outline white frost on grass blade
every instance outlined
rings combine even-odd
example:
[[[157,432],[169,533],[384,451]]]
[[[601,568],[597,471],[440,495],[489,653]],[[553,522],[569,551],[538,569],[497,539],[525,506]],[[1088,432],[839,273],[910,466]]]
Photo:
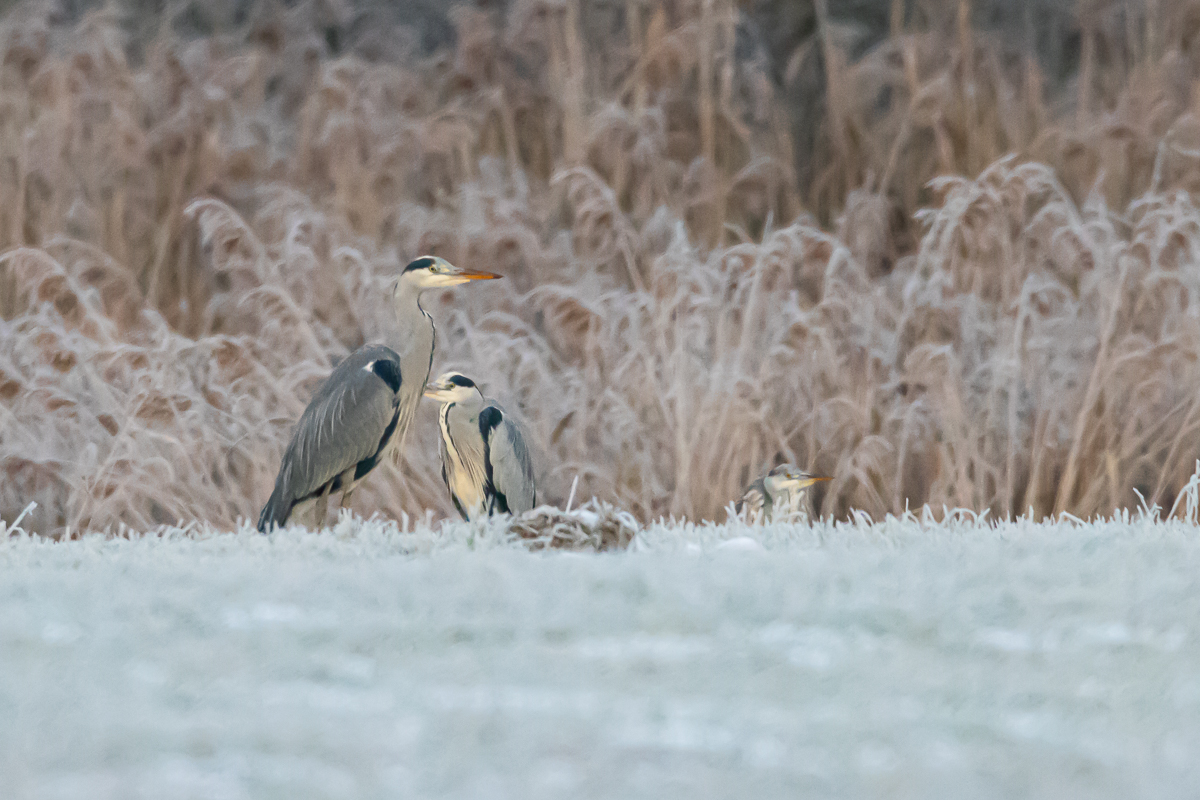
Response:
[[[942,524],[913,516],[870,523],[766,526],[653,523],[640,530],[630,550],[594,555],[530,549],[500,523],[402,524],[343,516],[329,532],[222,533],[199,526],[136,537],[57,542],[18,535],[0,541],[0,784],[10,798],[88,798],[693,797],[1180,797],[1200,783],[1200,532],[1189,522],[1127,517],[1089,523],[989,523],[958,513]]]

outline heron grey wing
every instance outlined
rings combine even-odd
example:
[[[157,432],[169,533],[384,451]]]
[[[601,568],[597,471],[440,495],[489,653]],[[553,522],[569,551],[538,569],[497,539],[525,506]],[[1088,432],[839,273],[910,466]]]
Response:
[[[395,393],[388,383],[365,364],[360,364],[361,358],[344,359],[320,388],[298,423],[284,460],[285,465],[280,475],[290,497],[295,500],[305,497],[341,473],[377,453],[383,437],[394,416]]]
[[[759,513],[763,511],[766,504],[767,497],[763,481],[760,477],[746,488],[741,499],[736,507],[736,512],[741,513],[744,509],[751,515]]]
[[[487,451],[490,467],[491,481],[496,492],[505,495],[509,512],[516,514],[532,509],[536,503],[536,490],[533,466],[523,433],[515,422],[495,406],[491,406],[486,412],[495,409],[494,414],[499,414],[499,421],[492,424],[489,432],[485,434],[488,444]],[[481,414],[481,423],[485,417]]]

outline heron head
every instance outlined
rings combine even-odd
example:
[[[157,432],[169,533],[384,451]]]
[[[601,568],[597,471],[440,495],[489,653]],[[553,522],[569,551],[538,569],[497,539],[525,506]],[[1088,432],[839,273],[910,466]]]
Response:
[[[422,290],[427,289],[451,287],[472,281],[497,279],[503,276],[489,272],[464,270],[437,256],[422,256],[410,262],[402,272],[396,282],[395,290],[399,291],[402,286],[406,285]]]
[[[475,395],[481,395],[477,386],[471,379],[457,372],[452,371],[444,373],[434,380],[427,383],[424,396],[445,403],[459,403],[467,401]]]
[[[797,491],[805,489],[817,483],[831,480],[830,476],[815,476],[803,471],[791,464],[783,464],[775,467],[768,473],[764,480],[764,485],[772,496],[782,491]]]

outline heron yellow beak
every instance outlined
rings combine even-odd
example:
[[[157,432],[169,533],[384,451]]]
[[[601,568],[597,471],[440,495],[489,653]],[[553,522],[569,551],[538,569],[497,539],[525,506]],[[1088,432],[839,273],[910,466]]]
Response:
[[[795,478],[794,481],[797,489],[805,489],[817,483],[831,481],[833,478],[826,476],[805,476]]]
[[[462,271],[456,275],[465,281],[486,280],[490,280],[502,278],[503,276],[499,274],[483,271]]]

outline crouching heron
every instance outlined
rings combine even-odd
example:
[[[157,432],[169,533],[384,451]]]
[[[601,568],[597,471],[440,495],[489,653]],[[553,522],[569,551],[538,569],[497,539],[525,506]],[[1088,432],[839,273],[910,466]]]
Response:
[[[811,475],[790,464],[783,464],[775,467],[747,487],[736,509],[739,514],[745,512],[748,519],[767,523],[786,520],[788,517],[808,513],[808,488],[817,483],[832,480],[828,477]]]
[[[258,529],[264,532],[293,518],[318,526],[324,521],[328,495],[341,492],[340,504],[347,504],[356,485],[403,441],[428,380],[434,348],[435,332],[433,321],[420,305],[420,296],[425,290],[502,277],[493,273],[463,270],[438,257],[425,256],[410,262],[392,284],[392,300],[398,324],[393,347],[376,344],[364,346],[341,361],[317,391],[298,422],[282,458],[273,493],[259,516]]]
[[[439,413],[441,440],[442,475],[455,506],[464,519],[469,520],[498,512],[517,514],[530,510],[536,505],[536,488],[531,459],[521,430],[497,405],[487,400],[472,380],[457,372],[447,372],[428,385],[424,395],[443,403]]]

